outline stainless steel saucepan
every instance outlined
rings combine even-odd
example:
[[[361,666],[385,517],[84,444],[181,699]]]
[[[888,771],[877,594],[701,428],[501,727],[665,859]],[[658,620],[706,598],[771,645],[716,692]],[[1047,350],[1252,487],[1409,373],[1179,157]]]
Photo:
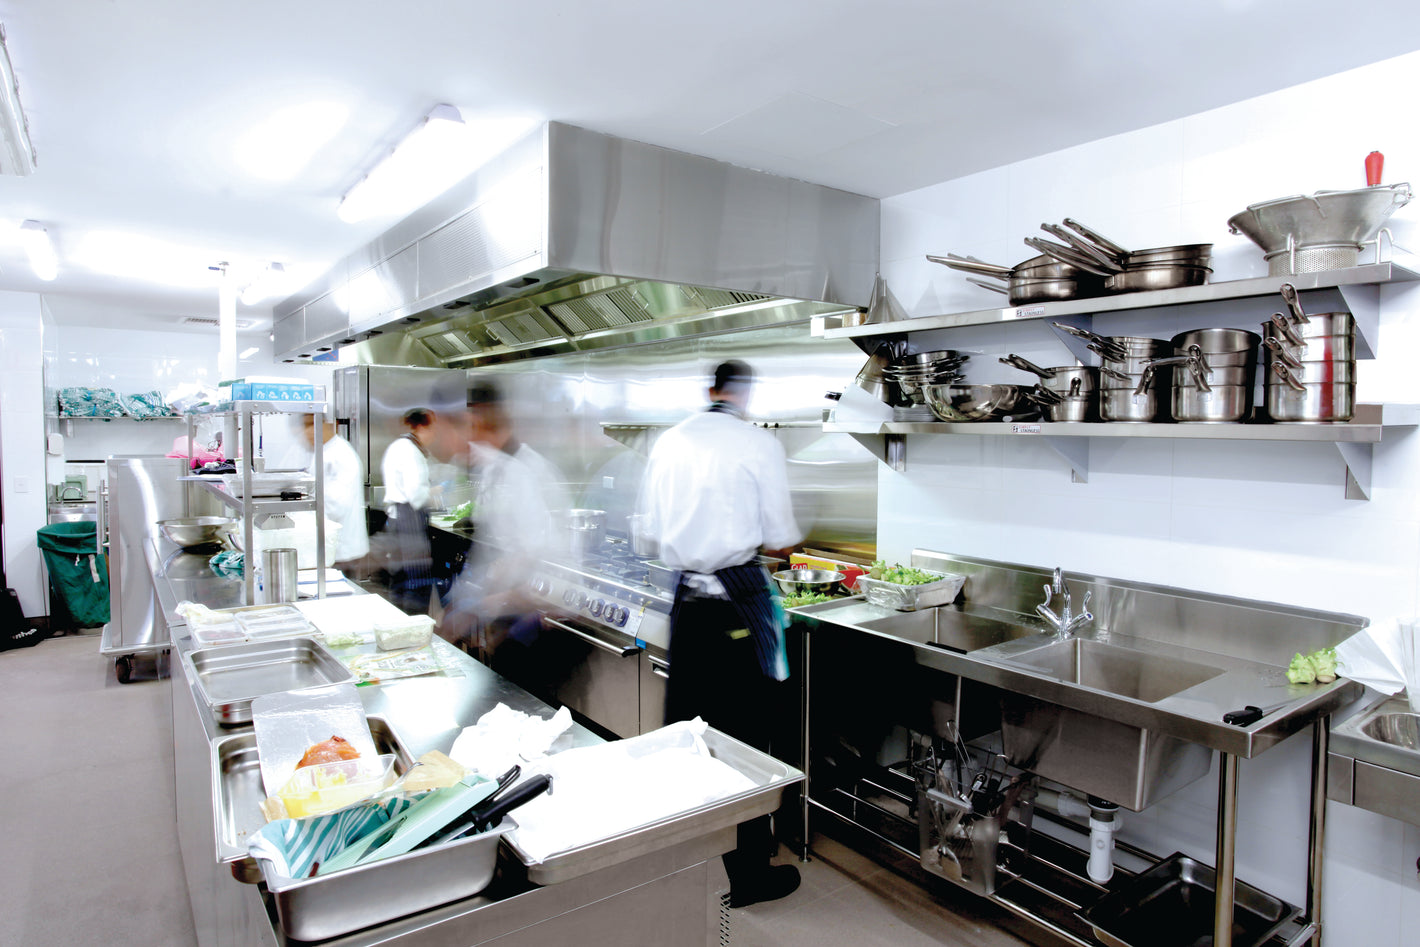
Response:
[[[1050,390],[1066,391],[1077,388],[1086,393],[1098,387],[1098,369],[1088,366],[1064,366],[1044,368],[1038,366],[1021,356],[1010,354],[997,361],[1036,375],[1041,379],[1040,386]]]

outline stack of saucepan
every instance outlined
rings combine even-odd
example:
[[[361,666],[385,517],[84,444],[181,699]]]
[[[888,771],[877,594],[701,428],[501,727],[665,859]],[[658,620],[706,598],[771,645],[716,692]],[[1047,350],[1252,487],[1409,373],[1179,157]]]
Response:
[[[934,385],[948,385],[958,382],[964,377],[960,369],[970,357],[951,349],[898,356],[882,370],[883,377],[898,386],[905,401],[912,405],[926,405],[924,387]]]
[[[1309,315],[1303,311],[1295,289],[1291,284],[1283,284],[1281,292],[1290,309],[1290,315],[1274,314],[1269,322],[1263,323],[1266,352],[1266,406],[1268,414],[1275,422],[1315,422],[1348,421],[1353,417],[1355,400],[1355,322],[1350,312],[1333,312]]]
[[[1233,328],[1209,328],[1189,331],[1172,337],[1175,355],[1154,361],[1146,370],[1146,376],[1168,366],[1173,367],[1172,415],[1175,421],[1211,423],[1244,421],[1251,419],[1259,336],[1246,330]]]
[[[968,279],[972,284],[1007,295],[1011,305],[1099,296],[1104,292],[1102,279],[1091,272],[1044,255],[1031,258],[1012,268],[985,263],[974,258],[949,254],[944,257],[927,255],[928,260],[962,271],[990,277],[1005,282],[1005,286],[976,279]]]
[[[1066,217],[1063,227],[1050,224],[1040,225],[1044,231],[1065,241],[1064,245],[1033,237],[1025,237],[1026,244],[1059,263],[1071,265],[1103,279],[1103,290],[1108,293],[1120,293],[1178,288],[1206,284],[1212,272],[1210,265],[1212,244],[1180,245],[1142,250],[1130,251],[1074,220]]]
[[[1099,421],[1097,392],[1099,385],[1099,369],[1087,366],[1065,366],[1042,368],[1019,355],[1011,354],[998,361],[1038,376],[1040,380],[1027,394],[1040,406],[1046,420],[1054,422]]]
[[[1098,410],[1101,420],[1120,422],[1150,422],[1167,420],[1169,416],[1172,372],[1148,372],[1151,362],[1175,355],[1172,342],[1157,339],[1126,336],[1107,337],[1058,322],[1054,326],[1087,340],[1088,348],[1100,357]]]

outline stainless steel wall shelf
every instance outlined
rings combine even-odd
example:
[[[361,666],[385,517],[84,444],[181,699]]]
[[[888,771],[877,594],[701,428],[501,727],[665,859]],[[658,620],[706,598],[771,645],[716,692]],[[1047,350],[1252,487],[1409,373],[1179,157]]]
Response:
[[[1226,281],[1191,287],[917,317],[896,322],[836,328],[828,317],[818,317],[813,324],[815,333],[828,338],[867,340],[921,331],[1037,319],[1056,319],[1067,316],[1087,317],[1098,314],[1276,295],[1280,286],[1289,281],[1299,292],[1335,288],[1340,290],[1357,322],[1358,357],[1373,357],[1378,318],[1379,284],[1420,280],[1420,274],[1390,261],[1322,272]],[[1077,339],[1062,333],[1061,337],[1076,355],[1092,365],[1096,361]],[[1080,318],[1071,318],[1071,324],[1088,327]]]
[[[1039,437],[1066,461],[1076,482],[1087,482],[1091,438],[1133,438],[1311,442],[1334,444],[1347,466],[1346,497],[1354,499],[1370,499],[1373,444],[1381,441],[1387,428],[1399,430],[1420,426],[1420,405],[1356,405],[1356,418],[1352,422],[1324,424],[1261,423],[1251,424],[1155,424],[1054,422],[910,422],[824,423],[825,433],[848,433],[899,472],[906,469],[906,435],[962,435],[984,437]]]

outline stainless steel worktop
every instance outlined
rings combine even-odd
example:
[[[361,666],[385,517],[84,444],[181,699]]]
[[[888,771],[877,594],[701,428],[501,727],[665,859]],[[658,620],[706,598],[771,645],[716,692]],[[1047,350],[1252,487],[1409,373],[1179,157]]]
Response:
[[[1112,644],[1164,659],[1176,659],[1221,669],[1223,673],[1181,692],[1150,703],[1062,681],[1009,662],[1056,640],[1046,630],[963,654],[872,627],[873,623],[904,614],[856,599],[841,603],[831,602],[796,609],[802,617],[843,627],[917,648],[918,663],[1008,691],[1171,736],[1245,758],[1253,757],[1307,726],[1320,714],[1329,713],[1359,698],[1364,688],[1353,682],[1339,679],[1331,684],[1288,685],[1281,668],[1241,658],[1113,632],[1078,635],[1083,640]],[[1244,728],[1222,722],[1223,714],[1250,705],[1265,708],[1285,701],[1293,703]],[[965,614],[1009,623],[1011,617],[987,609],[974,613],[968,607]],[[962,612],[955,605],[945,610]]]
[[[631,854],[613,866],[545,886],[534,885],[514,864],[479,895],[347,934],[327,943],[353,947],[455,943],[464,945],[565,943],[579,931],[594,927],[622,942],[661,942],[686,947],[718,942],[721,934],[718,893],[725,881],[717,856],[734,846],[734,826],[684,833],[651,850]],[[251,731],[218,726],[185,676],[188,662],[173,661],[172,695],[179,841],[196,930],[203,947],[283,947],[287,942],[264,886],[239,882],[233,867],[218,860],[222,828],[214,800],[213,747],[233,735]],[[358,688],[368,714],[383,718],[414,757],[434,749],[448,751],[458,734],[498,704],[547,718],[553,709],[438,638],[434,645],[449,673]],[[159,542],[148,550],[157,596],[179,655],[192,651],[195,643],[172,609],[186,599],[219,608],[243,605],[243,582],[216,577],[206,567],[206,557],[177,554],[175,548]],[[601,738],[577,724],[554,745],[560,749],[601,743]]]

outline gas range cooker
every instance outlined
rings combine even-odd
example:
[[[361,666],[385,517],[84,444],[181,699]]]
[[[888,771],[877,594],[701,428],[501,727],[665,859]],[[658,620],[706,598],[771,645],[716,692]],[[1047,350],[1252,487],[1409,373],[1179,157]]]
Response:
[[[668,590],[650,583],[646,560],[631,556],[624,543],[608,541],[597,550],[578,561],[543,561],[530,582],[531,591],[554,612],[635,639],[639,645],[669,650],[669,620],[673,597]]]

